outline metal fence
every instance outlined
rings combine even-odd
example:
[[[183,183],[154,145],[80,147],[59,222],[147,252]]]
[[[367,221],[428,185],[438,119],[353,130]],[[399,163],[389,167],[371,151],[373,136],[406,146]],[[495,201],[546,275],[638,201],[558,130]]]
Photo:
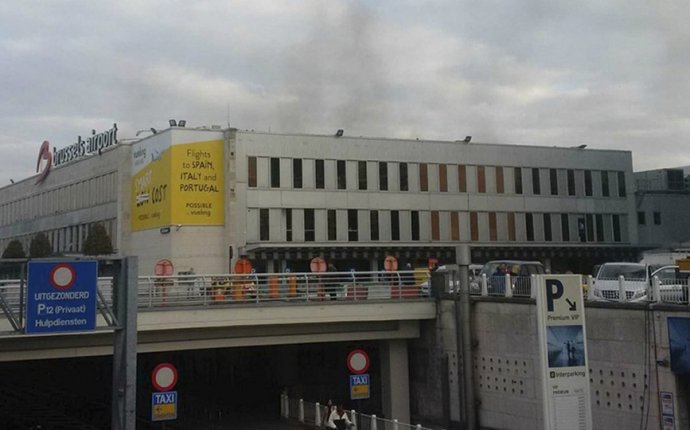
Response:
[[[327,418],[330,413],[327,407],[317,402],[306,401],[302,399],[290,398],[285,394],[281,394],[281,415],[284,419],[295,420],[301,423],[319,428],[325,428]],[[371,415],[360,413],[354,410],[349,410],[345,412],[353,426],[351,427],[360,430],[443,430],[435,427],[426,427],[418,424],[399,423],[397,419],[386,419]]]

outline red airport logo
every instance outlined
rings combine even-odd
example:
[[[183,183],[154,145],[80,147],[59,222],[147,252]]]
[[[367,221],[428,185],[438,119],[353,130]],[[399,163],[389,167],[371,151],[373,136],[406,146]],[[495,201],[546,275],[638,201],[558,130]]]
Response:
[[[49,142],[45,139],[40,147],[37,161],[36,172],[40,174],[35,184],[42,183],[46,178],[49,173],[52,166],[52,155],[50,151],[50,146]],[[45,161],[45,162],[41,171],[41,161]]]

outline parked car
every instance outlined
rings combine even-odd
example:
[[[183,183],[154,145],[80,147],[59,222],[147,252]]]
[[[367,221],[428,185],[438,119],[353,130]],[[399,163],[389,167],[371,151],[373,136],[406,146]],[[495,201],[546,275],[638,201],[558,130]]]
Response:
[[[657,267],[640,263],[618,262],[610,262],[601,265],[594,280],[593,294],[596,299],[614,301],[619,301],[620,282],[618,277],[623,276],[626,300],[632,302],[647,300],[647,293],[652,284],[652,279],[658,276],[660,283],[660,294],[662,299],[668,301],[682,301],[686,295],[684,286],[680,279],[680,274],[678,266],[672,265]]]
[[[476,278],[471,284],[471,292],[478,294],[481,290],[482,275],[486,275],[488,291],[490,295],[505,295],[505,278],[502,276],[495,276],[497,269],[503,265],[506,269],[506,273],[511,276],[511,288],[514,294],[521,295],[529,295],[529,288],[531,275],[542,274],[546,273],[545,268],[541,262],[537,261],[509,260],[495,260],[487,262],[483,265]]]

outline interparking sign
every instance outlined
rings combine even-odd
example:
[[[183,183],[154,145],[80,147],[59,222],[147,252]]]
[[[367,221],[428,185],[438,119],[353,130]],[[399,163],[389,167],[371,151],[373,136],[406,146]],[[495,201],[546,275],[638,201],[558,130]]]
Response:
[[[26,333],[70,332],[92,330],[96,328],[97,261],[89,261],[36,262],[31,260],[28,264],[26,320]]]

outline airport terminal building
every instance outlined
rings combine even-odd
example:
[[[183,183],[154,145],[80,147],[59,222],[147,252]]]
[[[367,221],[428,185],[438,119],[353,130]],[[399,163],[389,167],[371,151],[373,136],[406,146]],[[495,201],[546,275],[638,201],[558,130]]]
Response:
[[[39,145],[38,174],[0,189],[0,245],[3,250],[12,239],[20,239],[26,251],[34,234],[46,232],[56,255],[79,255],[91,225],[103,223],[118,254],[138,256],[141,275],[154,274],[164,260],[177,272],[193,270],[197,273],[228,273],[237,259],[245,255],[259,272],[308,271],[310,259],[319,255],[338,270],[379,270],[386,255],[396,256],[403,265],[425,266],[429,259],[452,263],[457,244],[471,244],[473,263],[502,258],[540,260],[554,271],[586,271],[597,262],[635,259],[639,250],[632,173],[632,154],[628,151],[475,143],[470,140],[440,141],[350,137],[341,132],[329,135],[276,134],[211,127],[190,128],[174,126],[139,139],[117,139],[116,127],[70,145]]]

